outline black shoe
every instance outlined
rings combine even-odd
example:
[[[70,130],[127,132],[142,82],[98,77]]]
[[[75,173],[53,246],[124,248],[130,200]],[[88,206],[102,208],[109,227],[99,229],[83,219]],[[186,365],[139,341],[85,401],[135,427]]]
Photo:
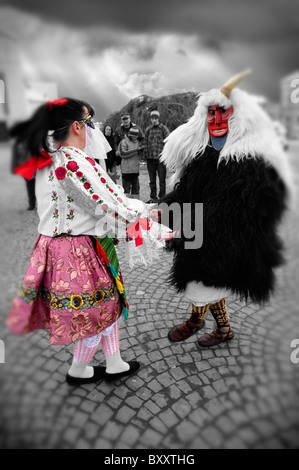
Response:
[[[93,367],[94,371],[94,375],[92,377],[88,378],[79,378],[73,377],[68,374],[66,376],[66,380],[69,385],[80,385],[98,382],[98,381],[102,380],[105,376],[105,372],[106,368],[101,366],[97,366]]]
[[[130,367],[129,370],[122,372],[113,374],[105,372],[105,379],[107,382],[111,382],[119,379],[125,376],[128,376],[134,374],[140,367],[140,363],[136,361],[130,361],[128,363]]]

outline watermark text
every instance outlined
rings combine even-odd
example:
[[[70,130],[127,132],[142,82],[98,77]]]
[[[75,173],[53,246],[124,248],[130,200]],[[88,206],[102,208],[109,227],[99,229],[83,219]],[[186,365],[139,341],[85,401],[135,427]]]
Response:
[[[292,363],[294,364],[298,364],[299,362],[299,339],[292,339],[290,347],[295,350],[293,350],[290,357]]]
[[[291,80],[291,88],[295,88],[294,89],[291,93],[290,98],[292,103],[295,104],[299,103],[299,78],[298,78]]]
[[[184,203],[181,205],[175,202],[171,204],[163,203],[159,204],[158,209],[161,213],[161,218],[160,223],[164,226],[169,227],[173,227],[174,238],[182,238],[184,242],[184,249],[199,249],[203,243],[203,203]],[[107,212],[100,206],[98,206],[95,213],[98,218],[95,228],[97,237],[104,233],[112,233],[117,234],[117,238],[126,238],[126,231],[124,228],[123,220],[119,217],[113,217],[111,213]],[[140,236],[140,225],[135,223],[130,228],[130,233],[133,238]]]
[[[0,81],[0,104],[6,103],[5,102],[5,85],[3,80],[1,78]]]
[[[5,348],[4,341],[0,339],[0,364],[6,363],[5,362]]]

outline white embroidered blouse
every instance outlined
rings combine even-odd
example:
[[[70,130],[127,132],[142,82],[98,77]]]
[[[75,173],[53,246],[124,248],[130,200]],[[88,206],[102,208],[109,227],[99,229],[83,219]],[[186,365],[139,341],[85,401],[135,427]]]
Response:
[[[81,150],[71,147],[62,147],[52,156],[53,164],[38,171],[36,177],[36,194],[38,206],[39,223],[38,233],[52,237],[62,234],[77,235],[92,235],[100,237],[107,235],[114,237],[127,239],[127,228],[141,217],[147,219],[149,215],[150,206],[139,200],[127,198],[122,187],[115,184],[104,170],[91,158]],[[164,246],[165,242],[156,238],[162,233],[168,233],[169,229],[154,222],[150,221],[150,229],[144,229],[138,226],[139,234],[141,229],[143,242],[139,247],[134,238],[129,241],[129,246],[130,265],[133,266],[137,260],[147,264],[157,257],[156,249]]]

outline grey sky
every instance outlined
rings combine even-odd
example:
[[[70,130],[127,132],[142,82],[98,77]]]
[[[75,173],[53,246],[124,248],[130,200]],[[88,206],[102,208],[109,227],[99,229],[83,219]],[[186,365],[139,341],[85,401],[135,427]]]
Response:
[[[235,39],[255,41],[298,40],[299,34],[298,0],[256,0],[152,0],[143,2],[139,0],[85,0],[84,2],[77,0],[52,0],[48,2],[37,0],[7,0],[0,3],[18,7],[28,12],[38,13],[46,18],[74,25],[85,25],[110,26],[137,32],[164,32],[197,33],[220,39]]]
[[[31,0],[1,0],[0,7],[9,6],[11,23],[0,19],[0,31],[9,29],[23,48],[24,72],[30,79],[33,75],[40,79],[56,79],[63,94],[68,91],[90,97],[97,91],[96,99],[107,112],[117,109],[136,94],[147,93],[156,95],[192,89],[198,91],[220,85],[219,81],[227,79],[230,73],[235,73],[249,66],[254,72],[244,87],[251,92],[262,94],[276,102],[279,98],[279,80],[284,76],[298,69],[299,19],[299,9],[298,0],[256,0],[152,0],[148,1],[128,0],[84,0],[53,0],[49,1]]]

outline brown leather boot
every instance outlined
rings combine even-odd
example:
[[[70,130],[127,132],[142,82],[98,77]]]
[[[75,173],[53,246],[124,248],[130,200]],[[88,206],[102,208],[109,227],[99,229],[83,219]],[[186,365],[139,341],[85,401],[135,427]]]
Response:
[[[192,303],[192,313],[190,319],[171,329],[168,334],[168,339],[172,342],[178,342],[186,340],[198,331],[203,328],[205,323],[204,318],[208,309],[209,305],[206,305],[202,307],[195,307]]]
[[[168,339],[172,342],[178,342],[186,340],[198,331],[203,328],[205,323],[203,319],[198,327],[197,325],[191,324],[188,319],[188,321],[183,323],[171,329],[168,334]]]
[[[211,333],[203,336],[198,339],[198,346],[202,347],[203,348],[207,348],[215,346],[223,342],[226,342],[230,340],[234,337],[234,333],[230,326],[229,322],[226,323],[228,324],[224,324],[221,328],[218,328]]]
[[[228,313],[227,312],[225,299],[223,298],[218,303],[210,304],[209,308],[216,322],[216,330],[209,334],[205,335],[198,340],[198,346],[206,348],[211,347],[219,344],[223,342],[228,341],[234,337],[234,333],[230,326]]]

